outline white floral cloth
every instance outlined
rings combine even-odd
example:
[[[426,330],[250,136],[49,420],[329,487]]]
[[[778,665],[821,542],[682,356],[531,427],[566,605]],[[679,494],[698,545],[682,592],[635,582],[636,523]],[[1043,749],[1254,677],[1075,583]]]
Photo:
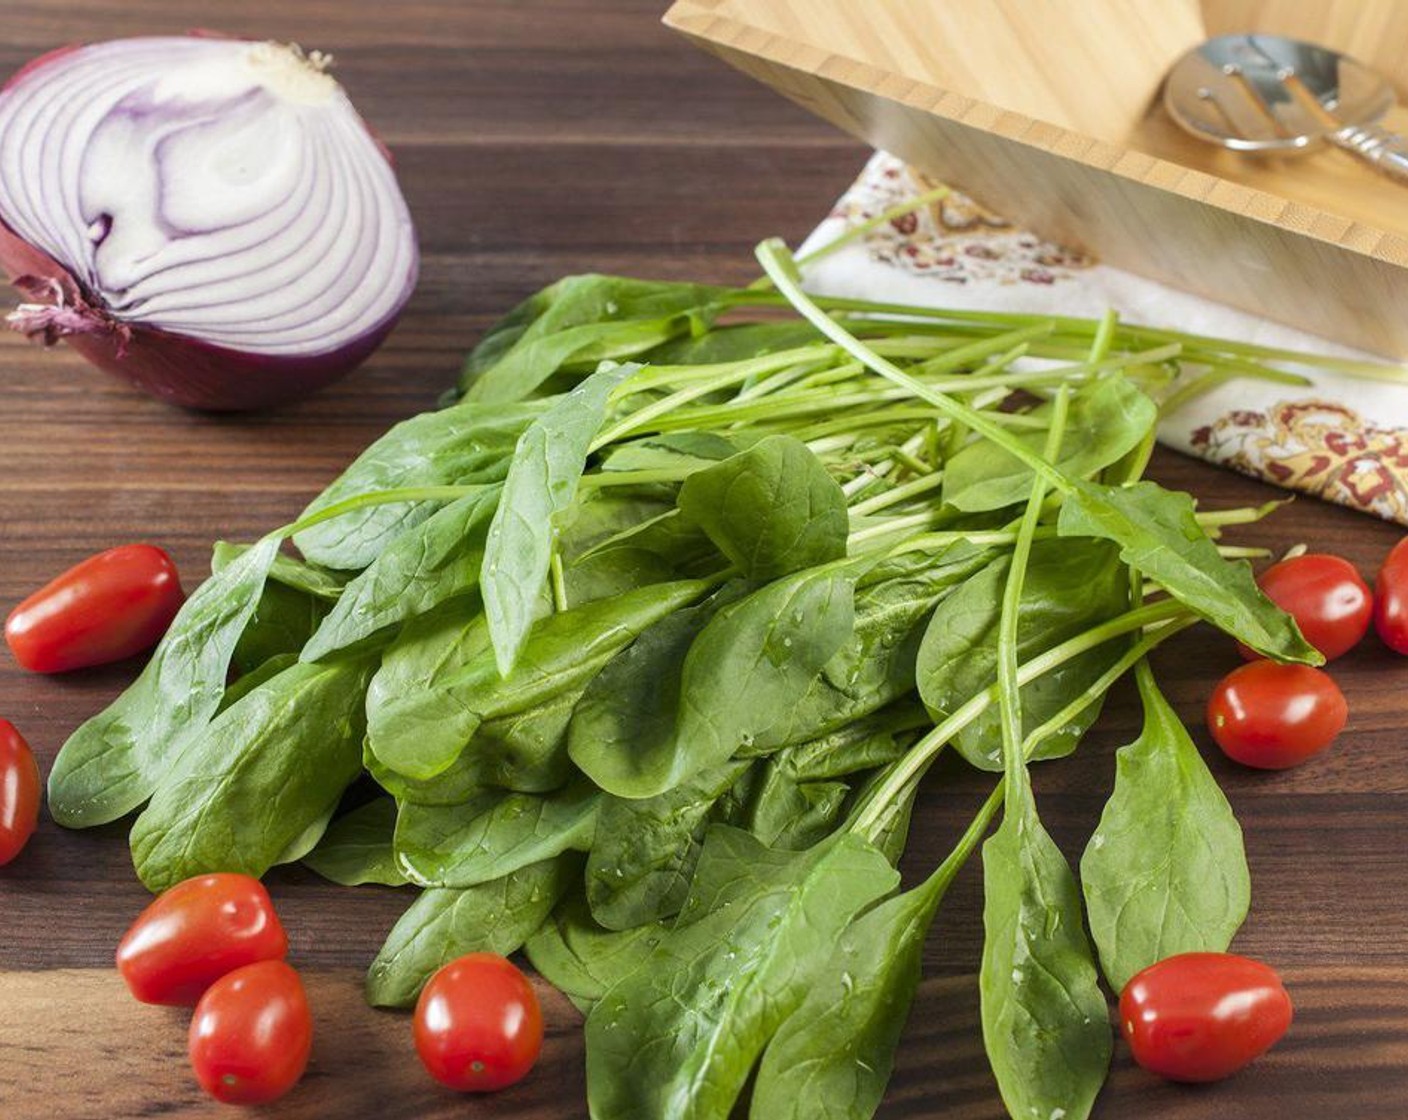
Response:
[[[1367,359],[1371,356],[1104,265],[1011,225],[955,192],[938,202],[888,222],[805,270],[808,289],[821,294],[969,309],[991,309],[1097,317],[1113,306],[1125,321],[1309,352]],[[1303,369],[1311,384],[1301,387],[1238,378],[1192,400],[1164,418],[1159,439],[1166,445],[1279,485],[1408,524],[1408,370],[1401,384]],[[937,185],[888,154],[878,152],[802,247],[799,256],[834,240],[840,234]]]

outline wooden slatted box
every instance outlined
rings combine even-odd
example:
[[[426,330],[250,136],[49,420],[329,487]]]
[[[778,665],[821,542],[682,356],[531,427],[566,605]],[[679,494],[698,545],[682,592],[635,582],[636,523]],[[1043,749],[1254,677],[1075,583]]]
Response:
[[[1327,149],[1302,157],[1251,158],[1201,143],[1178,130],[1158,104],[1163,77],[1182,52],[1210,35],[1256,30],[1287,34],[1344,50],[1384,73],[1403,97],[1408,91],[1408,3],[1399,0],[901,0],[677,0],[666,16],[666,23],[809,109],[1047,237],[1091,251],[1108,263],[1348,344],[1396,357],[1408,357],[1408,190],[1343,152]],[[1386,123],[1408,129],[1408,111],[1394,109]]]

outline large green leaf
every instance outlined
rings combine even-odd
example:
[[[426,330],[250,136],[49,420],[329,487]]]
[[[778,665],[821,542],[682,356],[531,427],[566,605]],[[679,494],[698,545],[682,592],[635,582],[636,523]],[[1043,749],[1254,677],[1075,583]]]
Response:
[[[318,840],[342,794],[360,772],[364,698],[369,669],[365,662],[346,661],[327,665],[295,664],[250,692],[221,713],[190,745],[132,827],[131,842],[134,864],[141,880],[154,891],[164,890],[189,877],[215,871],[239,871],[259,877],[274,864],[302,858]]]
[[[350,583],[302,651],[303,661],[319,661],[388,627],[431,610],[442,602],[477,589],[488,523],[498,504],[500,487],[488,485],[480,491],[457,500],[393,539],[386,549]]]
[[[720,308],[724,290],[694,284],[648,281],[596,274],[565,277],[523,302],[501,321],[470,355],[460,382],[472,402],[499,402],[525,399],[565,366],[588,368],[603,360],[628,358],[706,327]]]
[[[567,857],[536,864],[497,880],[461,890],[439,889],[424,891],[394,926],[368,972],[365,997],[373,1006],[412,1007],[424,985],[443,965],[470,952],[513,953],[538,929],[580,872],[580,858]]]
[[[202,583],[184,604],[138,679],[102,712],[82,724],[64,744],[48,780],[48,805],[55,820],[67,828],[89,827],[119,819],[146,801],[192,740],[201,735],[220,704],[236,644],[254,612],[280,542],[270,536]]]
[[[585,850],[591,846],[601,794],[590,783],[578,782],[555,794],[541,795],[488,791],[461,805],[428,806],[405,802],[400,805],[394,838],[397,866],[410,881],[426,887],[469,887],[503,877],[522,868],[571,850]]]
[[[311,852],[303,859],[304,864],[326,879],[344,886],[371,884],[399,886],[409,882],[396,864],[393,841],[397,810],[394,800],[387,797],[378,797],[336,819]]]
[[[898,878],[881,854],[850,833],[803,853],[776,853],[736,830],[715,826],[705,843],[689,905],[675,926],[637,968],[606,991],[588,1016],[586,1030],[589,1104],[595,1120],[727,1120],[761,1052],[780,1025],[802,1004],[830,957],[835,941],[852,917],[893,888]]]
[[[925,626],[934,608],[991,558],[991,552],[962,543],[930,556],[913,555],[918,564],[912,568],[887,561],[865,576],[855,598],[855,619],[851,636],[824,664],[803,693],[788,706],[784,718],[773,725],[766,734],[756,738],[751,750],[762,752],[851,727],[855,721],[914,692],[917,660]]]
[[[746,761],[734,760],[704,771],[672,789],[650,798],[634,799],[604,796],[586,871],[587,896],[594,919],[609,930],[626,930],[675,915],[685,901],[707,827],[718,800],[750,764]]]
[[[1104,542],[1046,540],[1035,543],[1024,584],[1017,629],[1019,656],[1028,659],[1125,611],[1129,602],[1128,578],[1114,547]],[[937,720],[943,718],[996,681],[998,623],[1009,561],[1003,556],[971,577],[934,610],[919,650],[917,674],[920,693]],[[1082,654],[1021,687],[1021,703],[1024,732],[1039,727],[1083,693],[1124,652],[1125,641],[1116,640]],[[974,765],[993,772],[1002,770],[999,718],[994,705],[954,738],[953,746]],[[1033,757],[1041,760],[1070,754],[1100,711],[1095,702],[1043,741]]]
[[[501,677],[495,652],[486,646],[486,629],[474,618],[457,632],[449,622],[450,639],[426,665],[416,647],[404,647],[405,633],[385,661],[369,692],[369,747],[381,765],[414,779],[427,780],[451,768],[481,726],[489,721],[524,713],[566,695],[578,696],[607,662],[650,626],[707,593],[708,582],[680,581],[646,587],[547,616],[535,626],[512,672]]]
[[[552,400],[550,406],[528,426],[517,443],[500,500],[489,527],[481,565],[481,595],[500,674],[506,676],[513,667],[537,616],[537,606],[550,565],[558,518],[572,504],[591,443],[605,419],[610,393],[638,367],[620,366],[600,369],[566,394]]]
[[[751,798],[744,827],[761,842],[772,847],[791,850],[809,847],[831,833],[846,806],[850,788],[847,782],[839,780],[796,780],[774,757],[757,763],[762,767],[762,776]]]
[[[1010,789],[1003,824],[984,846],[984,948],[980,972],[981,1012],[985,1047],[1007,1109],[1013,1117],[1061,1117],[1085,1120],[1106,1077],[1112,1051],[1111,1030],[1091,951],[1082,924],[1080,892],[1070,868],[1038,818],[1028,785],[1015,796]]]
[[[304,510],[304,517],[319,513],[342,502],[378,491],[408,487],[494,483],[504,480],[513,448],[526,427],[544,410],[541,402],[492,406],[463,404],[442,410],[422,413],[393,427],[371,445]],[[298,532],[293,541],[308,559],[336,570],[359,570],[371,564],[397,535],[431,516],[445,502],[419,501],[374,505],[344,514]]]
[[[1140,737],[1118,751],[1116,786],[1081,861],[1081,874],[1090,924],[1106,978],[1118,992],[1137,971],[1169,956],[1192,951],[1224,952],[1244,919],[1250,902],[1250,883],[1241,830],[1231,808],[1184,727],[1157,688],[1147,667],[1138,673],[1146,720]]]
[[[1262,594],[1246,561],[1227,561],[1197,522],[1192,498],[1186,493],[1166,490],[1149,481],[1121,488],[1082,481],[1065,498],[1059,520],[1059,531],[1065,537],[1100,537],[1116,542],[1121,548],[1121,560],[1153,580],[1198,615],[1260,653],[1284,660],[1320,665],[1324,658],[1304,640],[1293,619]]]
[[[840,943],[805,1001],[783,1024],[765,1052],[752,1093],[750,1120],[862,1120],[873,1115],[884,1095],[899,1038],[920,979],[925,938],[948,880],[931,879],[917,888],[883,902],[856,919],[841,935]]]
[[[642,652],[612,667],[611,683],[631,691],[613,697],[605,680],[580,705],[569,733],[569,748],[574,762],[602,788],[621,797],[652,797],[674,787],[701,771],[717,766],[789,723],[791,706],[799,701],[825,664],[850,636],[853,628],[855,582],[864,565],[850,560],[794,573],[718,609],[695,634],[699,615],[673,619],[637,644]],[[625,684],[638,666],[649,664],[650,682],[642,688]],[[640,707],[635,698],[649,690]]]
[[[1066,417],[1059,467],[1070,477],[1086,477],[1114,463],[1138,445],[1157,420],[1157,405],[1128,379],[1114,375],[1088,383],[1073,394]],[[1033,471],[991,440],[977,439],[944,463],[943,496],[945,503],[968,512],[996,510],[1025,501],[1031,492]],[[1047,433],[1039,430],[1019,433],[1014,437],[1038,454],[1042,452]],[[1052,406],[1046,403],[1027,414],[1037,418],[1048,417]]]
[[[584,896],[578,893],[563,900],[548,920],[528,939],[523,948],[529,960],[542,977],[566,995],[585,1013],[614,984],[637,968],[666,934],[668,928],[662,923],[654,922],[619,931],[605,929],[594,921]]]
[[[921,729],[926,729],[932,724],[928,714],[917,702],[903,701],[889,707],[857,719],[837,730],[784,748],[776,756],[776,761],[787,775],[797,781],[818,781],[842,777],[892,763],[902,755]]]
[[[702,528],[745,578],[767,580],[845,557],[849,527],[846,496],[817,457],[803,443],[789,436],[771,436],[720,462],[691,474],[679,489],[679,509]]]
[[[566,733],[577,695],[571,692],[524,711],[480,724],[464,749],[449,768],[429,779],[412,779],[382,765],[370,750],[364,751],[364,765],[375,780],[397,799],[425,805],[457,805],[491,788],[539,794],[563,787],[573,771],[567,754]]]
[[[679,745],[675,737],[685,661],[697,636],[723,606],[738,600],[749,588],[740,581],[725,585],[704,602],[669,613],[640,633],[635,642],[619,651],[590,682],[573,711],[568,734],[569,751],[575,764],[609,793],[619,797],[638,799],[656,797],[670,789]]]

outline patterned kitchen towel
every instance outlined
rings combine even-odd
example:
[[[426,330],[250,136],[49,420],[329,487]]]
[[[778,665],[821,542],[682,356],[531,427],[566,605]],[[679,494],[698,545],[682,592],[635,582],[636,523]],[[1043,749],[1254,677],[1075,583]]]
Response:
[[[957,192],[887,223],[804,270],[808,288],[819,294],[970,309],[989,309],[1097,317],[1113,306],[1125,321],[1322,354],[1372,360],[1372,356],[1104,265],[1012,226]],[[1159,439],[1168,446],[1276,484],[1408,525],[1408,367],[1402,383],[1305,369],[1311,385],[1293,386],[1242,379],[1232,380],[1176,409],[1162,420]],[[937,185],[888,154],[878,152],[799,252],[799,257],[834,240],[842,233]]]

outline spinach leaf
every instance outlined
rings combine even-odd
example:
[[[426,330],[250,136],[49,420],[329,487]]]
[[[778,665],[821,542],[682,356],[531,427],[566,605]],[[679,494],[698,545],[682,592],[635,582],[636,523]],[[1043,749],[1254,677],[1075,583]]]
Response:
[[[1247,561],[1226,561],[1196,520],[1192,498],[1186,493],[1169,491],[1147,481],[1120,488],[1081,481],[1065,498],[1057,527],[1064,537],[1101,537],[1118,543],[1123,561],[1148,576],[1201,617],[1260,653],[1282,660],[1319,664],[1324,660],[1302,637],[1292,618],[1273,603],[1258,589]]]
[[[280,541],[270,536],[202,583],[184,604],[137,680],[102,712],[81,725],[65,743],[49,776],[48,807],[57,823],[74,829],[114,821],[141,805],[194,738],[200,735],[220,704],[235,647],[256,606]]]
[[[443,603],[440,607],[408,621],[382,655],[380,666],[369,687],[367,705],[368,728],[367,765],[385,786],[382,772],[392,769],[381,757],[394,752],[384,745],[417,721],[419,712],[426,711],[426,722],[438,735],[446,732],[445,720],[465,711],[461,704],[446,704],[451,716],[432,710],[434,701],[445,702],[442,684],[478,657],[491,654],[487,628],[476,596],[471,595]],[[478,727],[479,719],[469,719],[466,726],[456,729],[458,752]]]
[[[609,394],[639,366],[619,366],[601,369],[556,400],[524,431],[516,446],[498,507],[490,524],[481,567],[481,595],[500,674],[508,676],[535,620],[537,603],[550,566],[557,517],[572,504],[591,443],[606,416]]]
[[[475,619],[455,639],[453,645],[431,669],[430,678],[410,692],[401,690],[406,673],[384,664],[369,693],[369,746],[381,764],[414,779],[429,779],[452,766],[480,725],[492,719],[523,713],[562,695],[579,696],[599,670],[649,626],[708,592],[708,582],[681,581],[647,587],[547,616],[536,626],[513,671],[501,678],[494,651],[484,648],[484,630]]]
[[[569,732],[569,749],[574,763],[606,791],[622,797],[653,797],[753,746],[759,739],[773,740],[790,721],[790,709],[853,631],[855,581],[869,561],[844,561],[789,575],[718,609],[710,618],[703,612],[676,618],[646,635],[580,703]]]
[[[1003,823],[984,846],[984,947],[980,973],[981,1015],[986,1049],[1005,1104],[1013,1117],[1065,1116],[1071,1120],[1085,1120],[1106,1077],[1112,1051],[1108,1013],[1082,923],[1080,892],[1070,868],[1038,818],[1029,785],[1024,781],[1017,790],[1009,789]]]
[[[412,486],[487,484],[504,480],[510,455],[523,431],[545,408],[540,401],[520,404],[491,406],[465,404],[421,414],[398,424],[373,443],[303,512],[305,517],[370,492]],[[307,559],[335,570],[359,570],[371,564],[399,533],[427,519],[443,502],[424,501],[377,505],[344,514],[296,533],[293,541]]]
[[[653,950],[666,933],[665,924],[655,922],[617,931],[601,928],[593,919],[584,896],[578,893],[564,899],[550,917],[527,941],[523,948],[530,962],[543,978],[566,995],[585,1014],[609,987],[634,970]]]
[[[275,653],[266,660],[238,676],[226,689],[216,710],[216,714],[222,712],[254,689],[262,685],[297,662],[299,657],[296,652]]]
[[[881,1102],[894,1062],[895,1051],[921,976],[921,962],[926,935],[951,877],[933,877],[921,886],[882,902],[853,921],[843,932],[837,948],[802,1005],[784,1023],[764,1053],[755,1084],[749,1114],[752,1120],[860,1120],[873,1115]]]
[[[655,797],[669,789],[681,682],[686,656],[699,633],[723,606],[740,598],[749,588],[743,581],[732,581],[701,603],[672,612],[641,632],[635,642],[618,652],[588,684],[573,712],[568,731],[568,748],[573,762],[607,792],[619,797],[639,799]]]
[[[559,540],[561,556],[566,566],[606,542],[623,534],[637,531],[640,526],[674,511],[674,490],[668,486],[654,485],[602,487],[579,492],[575,501],[562,513]]]
[[[602,464],[603,471],[631,471],[688,467],[705,469],[736,454],[748,446],[757,445],[755,440],[744,436],[710,431],[687,431],[651,435],[614,445],[605,453]]]
[[[1141,737],[1118,751],[1116,786],[1081,861],[1081,874],[1090,924],[1106,977],[1116,992],[1137,972],[1165,957],[1192,951],[1225,951],[1245,917],[1250,902],[1250,885],[1241,830],[1226,799],[1183,726],[1158,689],[1146,664],[1137,673],[1146,716]]]
[[[570,693],[553,698],[536,707],[481,724],[450,768],[427,780],[411,779],[381,765],[370,751],[364,752],[364,765],[383,788],[398,799],[429,805],[455,805],[470,800],[475,794],[491,788],[537,793],[558,789],[568,781],[572,769],[567,753],[566,733],[577,695]]]
[[[303,860],[304,864],[324,878],[344,886],[353,886],[372,883],[390,886],[405,885],[408,881],[396,864],[393,848],[393,835],[397,814],[396,802],[389,797],[378,797],[334,820],[313,850]]]
[[[918,730],[932,725],[928,715],[920,704],[903,701],[882,710],[857,719],[837,730],[807,741],[786,747],[774,756],[785,775],[799,782],[827,780],[886,765],[901,757],[917,736]]]
[[[629,591],[682,578],[681,574],[668,559],[656,552],[641,548],[617,547],[606,551],[595,552],[565,567],[562,575],[566,601],[574,606],[622,594]]]
[[[564,515],[568,520],[558,540],[563,566],[563,583],[568,603],[576,605],[654,583],[711,574],[725,565],[700,531],[691,536],[663,531],[643,532],[664,517],[678,519],[672,488],[660,486],[602,487],[582,494]],[[702,550],[712,554],[712,562],[701,566],[696,554]]]
[[[300,560],[281,551],[276,554],[268,575],[269,580],[282,587],[333,603],[340,596],[348,578],[347,573],[339,572]],[[215,575],[256,545],[216,541],[212,549],[211,572]]]
[[[855,602],[856,615],[852,635],[823,666],[806,690],[787,708],[786,717],[745,751],[765,753],[784,743],[793,743],[850,727],[853,722],[914,691],[917,660],[924,627],[933,611],[967,576],[983,567],[991,553],[965,544],[949,548],[937,557],[926,558],[923,566],[901,571],[891,563],[881,563],[892,574],[875,583],[876,570],[864,575]]]
[[[568,568],[593,561],[606,560],[625,551],[653,553],[679,573],[679,579],[712,576],[728,567],[728,562],[700,527],[682,515],[674,504],[674,491],[656,485],[647,489],[670,496],[667,510],[595,541],[590,547],[573,553],[568,552],[569,539],[564,538],[564,556],[568,557]],[[618,493],[626,488],[612,488]]]
[[[321,624],[329,609],[329,602],[284,584],[268,580],[253,612],[231,655],[231,667],[242,675],[247,675],[274,658],[290,654],[296,659],[299,652]]]
[[[787,774],[775,756],[764,764],[763,777],[753,797],[745,828],[767,846],[788,850],[796,850],[809,847],[831,833],[845,806],[850,790],[846,782],[834,780],[798,781]]]
[[[1069,477],[1084,477],[1115,463],[1138,445],[1157,420],[1157,405],[1127,378],[1115,376],[1096,380],[1080,388],[1071,398],[1058,465]],[[943,497],[946,504],[970,512],[996,510],[1025,501],[1032,489],[1033,471],[988,439],[978,439],[960,450],[944,464]],[[1045,431],[1021,432],[1016,438],[1040,454],[1046,439]],[[1049,416],[1052,407],[1048,402],[1029,413],[1036,417]]]
[[[563,278],[525,301],[472,352],[459,382],[470,401],[497,402],[521,400],[531,395],[554,374],[568,365],[590,367],[603,360],[632,357],[679,336],[704,331],[722,306],[725,290],[694,284],[644,281],[593,273]]]
[[[413,1006],[423,986],[443,965],[467,953],[481,951],[507,955],[517,950],[542,923],[579,874],[580,859],[564,858],[534,864],[501,879],[460,890],[440,889],[424,891],[394,926],[368,972],[365,997],[372,1006],[407,1007]]]
[[[849,527],[846,496],[821,462],[802,442],[786,435],[768,437],[717,464],[692,473],[679,489],[678,508],[701,527],[746,579],[768,580],[845,557]]]
[[[247,694],[220,714],[190,746],[134,824],[131,834],[132,855],[139,878],[155,892],[195,875],[215,871],[242,871],[258,877],[278,862],[301,858],[315,843],[342,794],[360,772],[364,698],[369,669],[365,663],[347,661],[328,665],[295,664]]]
[[[646,357],[654,365],[705,365],[747,360],[824,341],[812,324],[790,318],[786,320],[716,326],[702,334],[679,338],[663,344],[647,352]]]
[[[732,761],[700,773],[673,789],[651,798],[629,799],[604,795],[586,871],[587,897],[594,919],[609,930],[625,930],[675,915],[683,904],[716,802],[750,764],[745,761]]]
[[[870,562],[852,560],[825,565],[781,578],[737,602],[724,607],[703,629],[691,647],[683,666],[674,756],[668,772],[670,785],[704,767],[720,763],[740,750],[752,750],[761,742],[785,743],[795,735],[794,707],[806,696],[816,677],[853,634],[855,625],[855,583]],[[719,697],[730,697],[727,705],[718,704]]]
[[[594,1120],[667,1116],[675,1120],[726,1120],[757,1059],[776,1030],[803,1001],[829,959],[835,940],[854,916],[893,888],[899,878],[881,855],[858,837],[848,833],[803,853],[776,853],[739,831],[716,825],[707,836],[690,902],[677,923],[639,967],[611,986],[592,1009],[586,1024],[588,1096]]]
[[[1125,611],[1129,602],[1128,578],[1114,548],[1105,542],[1044,540],[1034,544],[1019,609],[1017,635],[1019,656],[1028,659]],[[936,608],[920,646],[917,671],[920,694],[938,721],[995,681],[1000,606],[1010,560],[1003,556],[973,576]],[[1113,641],[1077,657],[1022,687],[1020,695],[1024,732],[1044,724],[1090,686],[1124,651],[1124,641]],[[953,745],[973,766],[992,771],[1002,771],[999,715],[991,708],[954,738]],[[1098,714],[1100,704],[1092,704],[1065,726],[1044,740],[1033,757],[1039,759],[1069,755]]]
[[[488,523],[497,506],[500,487],[491,486],[447,505],[420,524],[400,534],[360,575],[347,584],[345,591],[301,653],[304,661],[318,661],[390,626],[430,610],[449,599],[476,589]]]
[[[546,796],[490,791],[458,806],[422,806],[408,801],[400,804],[394,839],[397,866],[409,880],[422,886],[463,888],[494,880],[569,850],[585,850],[591,846],[601,794],[590,783],[578,782],[558,793]]]

